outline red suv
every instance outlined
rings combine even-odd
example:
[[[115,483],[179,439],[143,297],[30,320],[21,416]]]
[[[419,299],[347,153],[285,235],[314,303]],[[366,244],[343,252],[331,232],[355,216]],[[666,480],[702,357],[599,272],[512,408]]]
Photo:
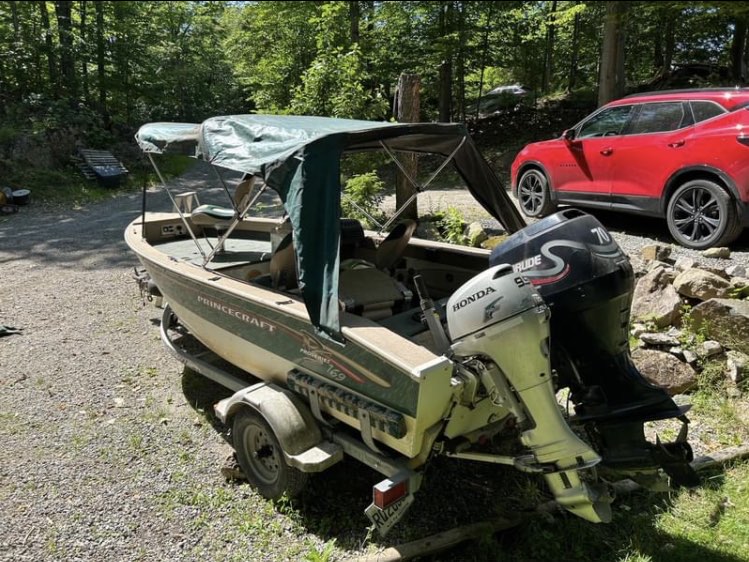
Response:
[[[511,167],[512,188],[523,213],[530,217],[540,217],[551,213],[560,204],[611,210],[666,218],[671,235],[680,245],[697,249],[726,245],[734,240],[749,222],[749,89],[724,88],[657,92],[629,96],[605,105],[565,132],[559,139],[529,144],[518,154]]]

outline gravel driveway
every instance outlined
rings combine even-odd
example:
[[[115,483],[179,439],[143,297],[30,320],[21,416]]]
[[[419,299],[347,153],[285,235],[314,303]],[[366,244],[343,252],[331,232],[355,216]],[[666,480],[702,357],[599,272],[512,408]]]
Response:
[[[0,459],[0,558],[13,561],[72,560],[100,561],[167,560],[271,560],[300,559],[334,541],[337,554],[378,547],[367,538],[367,522],[362,512],[376,476],[360,466],[344,463],[313,479],[313,488],[297,505],[272,504],[259,498],[248,486],[226,483],[219,471],[229,452],[224,430],[211,415],[210,405],[226,392],[197,377],[182,374],[181,365],[164,352],[158,334],[159,310],[142,302],[131,276],[136,260],[123,241],[123,229],[140,211],[140,194],[126,194],[75,210],[53,211],[27,206],[16,215],[0,218],[0,324],[23,328],[23,334],[0,338],[0,437],[4,451]],[[431,474],[431,483],[402,526],[383,545],[425,535],[424,514],[446,528],[466,519],[461,509],[482,504],[464,490],[448,503],[430,504],[430,486],[444,489],[449,470]],[[641,237],[619,231],[611,224],[617,238],[630,251],[645,243]],[[186,189],[202,179],[205,170],[195,170],[182,183]],[[733,259],[746,263],[748,248],[744,238]],[[487,483],[474,482],[479,498],[486,498]]]

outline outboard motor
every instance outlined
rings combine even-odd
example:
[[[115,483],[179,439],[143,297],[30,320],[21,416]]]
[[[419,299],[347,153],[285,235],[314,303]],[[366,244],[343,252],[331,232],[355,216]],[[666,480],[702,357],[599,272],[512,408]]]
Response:
[[[602,466],[627,474],[645,485],[655,485],[654,476],[661,467],[677,485],[695,485],[698,479],[688,463],[692,460],[692,451],[686,439],[688,421],[684,414],[687,408],[680,408],[663,389],[647,382],[632,362],[629,345],[630,310],[634,288],[634,273],[628,258],[597,219],[576,209],[568,209],[550,216],[514,234],[491,253],[490,266],[508,263],[534,285],[550,309],[551,361],[559,388],[569,387],[575,413],[569,423],[583,425],[603,458]],[[677,440],[672,443],[650,443],[644,438],[644,422],[677,417],[683,424]]]
[[[518,469],[542,474],[559,504],[579,516],[593,522],[611,521],[610,497],[604,485],[583,480],[581,472],[595,467],[602,458],[572,431],[561,414],[552,382],[549,352],[549,309],[536,289],[522,276],[513,272],[510,265],[503,264],[488,269],[467,282],[450,297],[447,304],[447,321],[452,341],[451,351],[454,357],[461,359],[483,358],[478,373],[490,399],[496,406],[504,406],[514,414],[521,432],[520,439],[532,455],[526,460],[516,459],[515,464]]]

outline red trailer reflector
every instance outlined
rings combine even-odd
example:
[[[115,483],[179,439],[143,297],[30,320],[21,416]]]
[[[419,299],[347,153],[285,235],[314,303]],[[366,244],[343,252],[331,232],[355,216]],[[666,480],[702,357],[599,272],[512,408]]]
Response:
[[[408,494],[408,480],[403,480],[397,483],[387,479],[373,486],[373,502],[379,509],[385,509]]]

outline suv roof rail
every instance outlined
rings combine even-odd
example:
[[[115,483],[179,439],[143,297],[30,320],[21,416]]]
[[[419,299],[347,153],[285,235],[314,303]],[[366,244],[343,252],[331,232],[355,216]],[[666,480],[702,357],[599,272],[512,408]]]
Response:
[[[694,93],[707,93],[711,92],[715,93],[720,92],[740,92],[749,93],[749,88],[744,88],[737,86],[727,86],[723,87],[699,88],[661,90],[632,93],[620,99],[625,99],[634,97],[651,96],[675,94]]]

